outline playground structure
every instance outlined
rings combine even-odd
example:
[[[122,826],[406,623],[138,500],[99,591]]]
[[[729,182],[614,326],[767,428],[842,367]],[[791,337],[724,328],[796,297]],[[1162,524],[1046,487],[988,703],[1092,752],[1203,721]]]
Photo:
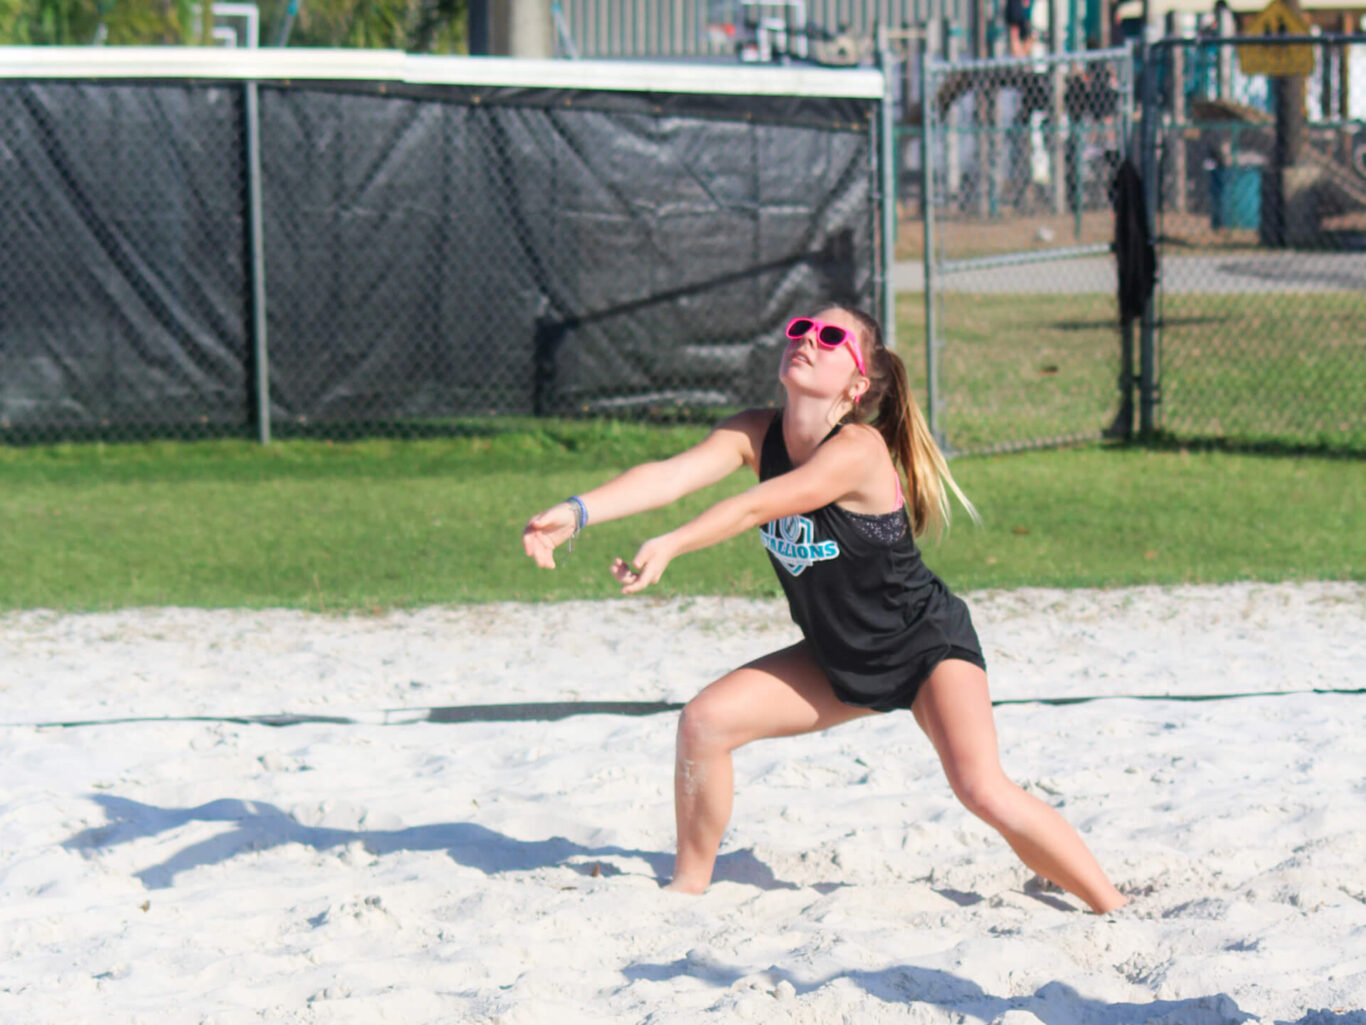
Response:
[[[925,112],[919,99],[906,104],[902,135],[918,140],[926,113],[936,127],[944,178],[941,185],[945,216],[995,221],[1001,218],[1069,214],[1079,223],[1082,214],[1110,208],[1110,184],[1132,129],[1132,87],[1128,51],[1114,50],[1055,56],[1047,60],[1003,60],[936,63],[931,88],[933,110]]]
[[[1041,59],[948,62],[936,64],[930,114],[946,150],[945,214],[993,222],[1005,217],[1076,213],[1079,241],[1081,212],[1107,209],[1113,171],[1136,141],[1129,135],[1146,115],[1153,121],[1153,143],[1161,150],[1153,165],[1162,182],[1155,197],[1158,210],[1177,217],[1209,218],[1203,231],[1252,228],[1263,245],[1309,247],[1340,244],[1339,229],[1366,230],[1366,90],[1353,91],[1352,56],[1366,57],[1366,37],[1323,36],[1303,45],[1313,56],[1313,75],[1277,76],[1244,74],[1238,55],[1246,40],[1205,36],[1191,40],[1165,39],[1162,45],[1129,53],[1137,78],[1134,112],[1127,109],[1117,70],[1124,62],[1088,63],[1080,54]],[[918,164],[918,139],[925,112],[919,97],[905,106],[902,134],[914,150],[901,165]],[[905,200],[914,189],[913,180],[900,194]],[[1152,74],[1145,96],[1143,75]]]
[[[1235,39],[1199,39],[1184,43],[1174,40],[1157,52],[1154,63],[1160,104],[1164,178],[1162,207],[1175,216],[1211,211],[1214,227],[1255,228],[1260,243],[1273,246],[1315,247],[1338,244],[1331,227],[1366,226],[1366,96],[1353,94],[1352,57],[1366,50],[1364,38],[1321,36],[1303,45],[1302,58],[1312,74],[1250,75],[1243,70],[1250,60],[1248,43]],[[1240,194],[1230,219],[1227,188]]]
[[[1287,241],[1306,245],[1323,234],[1323,222],[1366,211],[1366,136],[1350,127],[1313,128],[1312,124],[1292,150],[1279,141],[1275,116],[1244,103],[1217,99],[1194,101],[1190,106],[1190,127],[1180,130],[1179,144],[1184,142],[1185,158],[1176,165],[1191,168],[1199,158],[1214,174],[1241,167],[1264,171],[1274,167],[1278,152],[1286,148],[1287,162],[1280,168],[1287,179],[1288,198],[1282,201],[1290,207]],[[1186,213],[1191,205],[1192,182],[1188,179],[1174,181],[1171,192],[1172,208],[1175,213]],[[1262,203],[1267,193],[1263,186]]]

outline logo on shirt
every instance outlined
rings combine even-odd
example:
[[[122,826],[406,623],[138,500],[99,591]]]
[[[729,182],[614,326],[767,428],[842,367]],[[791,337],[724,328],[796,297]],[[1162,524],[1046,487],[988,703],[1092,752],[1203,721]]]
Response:
[[[791,575],[798,576],[816,562],[838,558],[841,552],[835,540],[813,541],[813,525],[810,518],[802,515],[792,515],[765,524],[760,531],[761,540],[764,546]]]

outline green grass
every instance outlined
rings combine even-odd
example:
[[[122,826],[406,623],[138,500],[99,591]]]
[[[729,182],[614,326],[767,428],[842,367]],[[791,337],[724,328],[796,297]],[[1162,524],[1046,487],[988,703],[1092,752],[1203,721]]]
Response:
[[[1338,292],[1313,295],[1177,295],[1165,299],[1161,340],[1162,428],[1174,437],[1192,439],[1228,438],[1247,444],[1271,443],[1336,451],[1366,451],[1366,311],[1359,293]],[[943,348],[940,373],[944,428],[953,448],[966,452],[988,446],[1095,433],[1109,424],[1118,409],[1118,339],[1113,295],[985,295],[948,292],[942,299]],[[923,394],[923,305],[918,295],[899,297],[898,338],[916,386]]]
[[[643,460],[666,456],[702,437],[705,427],[510,419],[473,425],[465,438],[337,444],[292,440],[265,447],[235,441],[0,448],[0,608],[94,609],[141,605],[284,606],[343,611],[448,602],[607,597],[616,593],[606,564],[749,482],[740,475],[669,510],[591,528],[555,573],[538,572],[520,551],[519,529],[532,512]],[[1366,460],[1113,447],[1092,447],[957,460],[954,472],[985,515],[982,529],[961,518],[946,542],[927,545],[926,560],[958,588],[1366,578]],[[1175,440],[1228,437],[1362,453],[1366,448],[1366,339],[1357,295],[1169,297],[1164,308],[1162,425]],[[1117,344],[1111,296],[997,296],[947,293],[942,304],[946,337],[941,378],[949,440],[959,450],[1100,431],[1116,410]],[[742,538],[677,561],[654,594],[776,595],[776,582],[754,538]],[[923,394],[923,309],[917,296],[902,296],[897,331],[917,390]]]
[[[942,351],[939,378],[943,407],[943,425],[952,446],[963,452],[1008,441],[1032,441],[1096,432],[1112,418],[1117,407],[1118,347],[1113,298],[1097,295],[974,295],[947,292],[942,299],[941,322],[946,343]],[[899,297],[898,342],[903,352],[914,353],[907,367],[917,395],[924,396],[924,307],[918,296]]]
[[[1188,435],[1239,438],[1252,442],[1275,440],[1366,450],[1366,303],[1360,293],[1330,292],[1312,296],[1250,295],[1169,297],[1165,302],[1162,371],[1165,428]]]
[[[742,474],[669,510],[590,528],[555,573],[539,571],[521,554],[519,531],[529,514],[572,492],[584,490],[634,462],[666,455],[702,436],[703,429],[599,423],[524,423],[480,436],[440,441],[352,443],[283,442],[265,448],[237,442],[0,449],[0,608],[100,609],[144,605],[293,607],[332,611],[369,610],[444,602],[602,598],[617,593],[605,569],[613,555],[631,556],[639,543],[748,483]],[[926,548],[927,561],[958,588],[1315,579],[1366,579],[1366,463],[1352,459],[1298,458],[1092,446],[1076,449],[957,460],[954,472],[985,515],[982,529],[960,516],[946,541]],[[675,561],[654,595],[776,595],[776,582],[755,538],[744,537]]]

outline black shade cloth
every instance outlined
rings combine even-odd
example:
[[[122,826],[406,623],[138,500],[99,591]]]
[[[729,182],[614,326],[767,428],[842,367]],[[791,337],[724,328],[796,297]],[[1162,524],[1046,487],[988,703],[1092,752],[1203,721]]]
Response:
[[[266,83],[259,87],[270,415],[276,429],[324,425],[439,424],[470,416],[630,411],[670,404],[723,408],[772,398],[783,320],[826,298],[873,304],[872,119],[876,101],[423,86]],[[0,153],[7,189],[0,220],[0,438],[31,438],[72,428],[133,435],[250,429],[256,404],[251,320],[244,87],[230,82],[0,82]]]
[[[0,420],[5,426],[31,424],[129,425],[173,421],[207,424],[240,424],[246,419],[247,275],[244,260],[241,89],[181,85],[143,86],[51,83],[0,85],[0,163],[4,168],[4,198],[0,206]]]

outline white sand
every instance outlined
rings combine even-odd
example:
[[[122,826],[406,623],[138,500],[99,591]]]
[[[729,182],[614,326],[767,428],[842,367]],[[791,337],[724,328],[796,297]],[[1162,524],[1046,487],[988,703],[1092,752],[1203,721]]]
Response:
[[[1300,695],[1198,703],[1110,700],[1061,707],[1027,704],[997,709],[1003,761],[1013,777],[1063,810],[1120,884],[1142,896],[1109,920],[1083,913],[1074,899],[1038,891],[1002,841],[957,806],[910,715],[876,716],[822,735],[759,744],[736,754],[736,811],[713,889],[695,900],[660,891],[672,854],[672,716],[583,716],[556,722],[408,724],[391,710],[476,703],[686,699],[716,674],[795,637],[784,610],[772,602],[635,600],[598,604],[466,607],[343,619],[284,612],[133,611],[82,617],[20,612],[0,622],[0,1008],[1,1022],[186,1022],[824,1023],[945,1022],[1066,1025],[1366,1024],[1366,696]],[[969,594],[985,645],[996,698],[1213,693],[1366,686],[1366,587],[1322,585]],[[244,716],[282,712],[351,717],[358,724],[246,725],[218,722],[144,722],[64,728],[32,724],[127,717]]]

